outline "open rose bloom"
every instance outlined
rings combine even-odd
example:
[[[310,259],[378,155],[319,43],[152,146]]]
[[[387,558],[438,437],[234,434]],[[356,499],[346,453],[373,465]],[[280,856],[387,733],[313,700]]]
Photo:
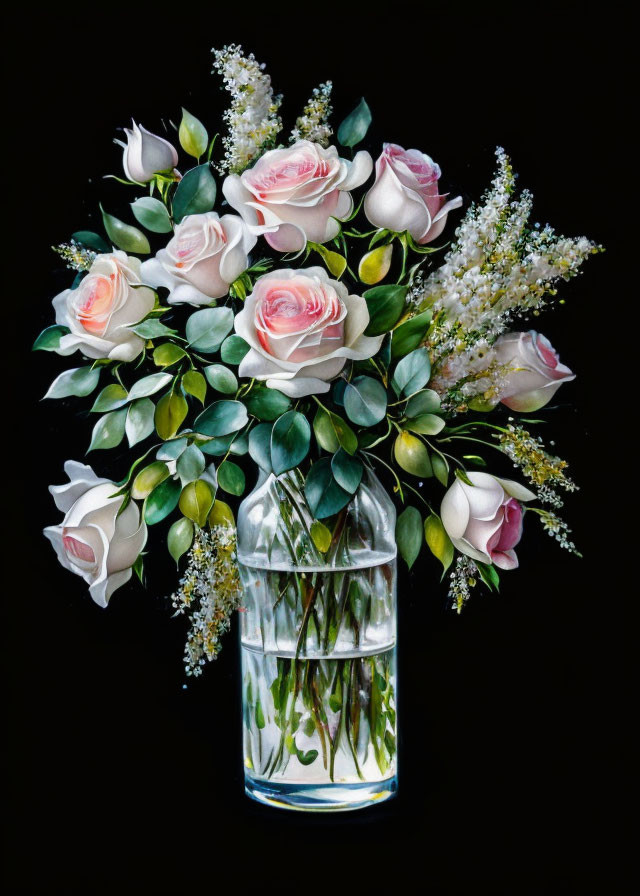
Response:
[[[379,350],[383,336],[368,337],[363,334],[369,322],[369,312],[364,298],[350,294],[343,284],[330,278],[324,268],[313,267],[302,270],[277,270],[259,278],[244,307],[235,318],[235,331],[252,347],[240,364],[239,375],[266,381],[266,385],[295,398],[329,391],[329,381],[339,375],[348,360],[363,360],[371,357]]]
[[[427,155],[415,149],[405,150],[396,144],[385,144],[382,153],[376,163],[376,181],[366,196],[364,206],[366,216],[374,226],[400,233],[407,230],[417,244],[426,244],[437,238],[444,229],[449,211],[463,205],[461,196],[448,201],[445,196],[439,193],[438,184],[441,174],[440,167]]]
[[[58,350],[60,355],[68,355],[79,349],[86,356],[93,359],[108,358],[112,360],[131,361],[143,351],[145,341],[131,330],[131,326],[139,322],[155,307],[155,293],[142,283],[139,260],[118,250],[112,253],[97,256],[90,269],[77,288],[64,290],[53,301],[56,317],[56,323],[68,327],[71,333],[62,336]]]
[[[519,542],[522,534],[523,509],[520,502],[534,500],[535,494],[523,486],[510,480],[504,480],[483,472],[469,472],[468,476],[472,486],[457,478],[443,498],[441,509],[442,522],[453,544],[459,551],[475,560],[507,570],[518,567],[518,560],[514,549]]]
[[[248,253],[255,244],[257,238],[251,234],[241,218],[231,214],[220,217],[215,212],[186,216],[175,229],[175,234],[164,249],[158,251],[155,258],[144,262],[140,271],[146,282],[155,287],[163,286],[169,289],[168,303],[175,304],[187,302],[196,305],[208,305],[214,299],[224,296],[228,293],[230,284],[240,276],[248,266]]]
[[[231,175],[226,178],[222,187],[225,198],[242,216],[253,234],[263,234],[270,246],[280,252],[292,252],[302,250],[308,241],[324,243],[336,237],[340,229],[339,221],[348,218],[353,208],[353,201],[349,191],[361,185],[369,176],[372,170],[372,159],[366,151],[359,151],[352,162],[340,158],[335,147],[326,148],[302,139],[289,148],[267,151],[252,168],[239,175]]]
[[[498,363],[505,365],[509,368],[500,396],[500,401],[514,411],[530,413],[541,408],[549,402],[563,383],[573,380],[575,376],[569,368],[560,362],[558,355],[547,338],[533,330],[528,332],[519,332],[509,333],[499,338],[494,345]]]
[[[60,525],[47,527],[43,532],[51,542],[62,566],[79,575],[88,583],[91,597],[99,606],[106,607],[113,592],[128,581],[132,574],[132,567],[146,542],[147,530],[136,503],[131,502],[119,513],[125,497],[113,495],[119,489],[111,480],[99,478],[90,467],[73,461],[65,463],[65,470],[70,480],[68,484],[49,487],[57,508],[66,515]]]

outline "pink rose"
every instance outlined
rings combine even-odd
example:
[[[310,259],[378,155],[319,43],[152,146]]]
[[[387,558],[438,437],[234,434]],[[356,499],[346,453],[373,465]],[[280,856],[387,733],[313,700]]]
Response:
[[[266,240],[276,251],[289,252],[302,250],[308,241],[324,243],[334,238],[340,230],[338,220],[348,218],[354,205],[349,191],[361,185],[371,175],[372,161],[368,152],[358,151],[352,163],[340,158],[335,147],[326,148],[306,140],[300,140],[290,147],[266,152],[250,170],[227,176],[222,187],[225,198],[242,216],[253,234],[264,234]]]
[[[575,376],[569,368],[561,363],[556,352],[547,338],[532,330],[528,332],[513,332],[500,337],[494,345],[499,363],[510,367],[500,398],[501,402],[514,411],[529,412],[538,410],[550,401],[561,384],[573,380]]]
[[[188,302],[195,305],[210,305],[213,299],[220,298],[228,293],[230,284],[240,276],[248,266],[248,253],[256,242],[256,237],[251,234],[241,218],[235,215],[226,215],[221,218],[214,212],[186,216],[176,228],[174,236],[163,250],[158,251],[154,259],[143,262],[141,270],[146,282],[155,287],[162,286],[170,289],[168,301],[173,304]]]
[[[530,490],[515,482],[498,478],[483,472],[472,472],[467,474],[472,486],[457,478],[443,498],[441,509],[442,523],[453,544],[459,551],[475,560],[488,564],[492,563],[503,569],[513,569],[519,565],[514,549],[521,539],[523,511],[520,501],[532,500],[536,497]]]
[[[374,185],[367,193],[364,204],[365,213],[369,221],[376,227],[400,233],[407,230],[417,243],[425,244],[437,238],[444,229],[449,211],[462,205],[461,196],[447,202],[445,196],[439,194],[438,183],[441,173],[439,166],[428,156],[415,149],[405,150],[396,144],[384,144],[383,151],[376,163],[376,179]]]
[[[239,366],[239,375],[266,381],[266,385],[295,398],[329,391],[329,381],[339,375],[348,359],[361,360],[371,357],[379,350],[383,337],[368,337],[363,334],[369,322],[369,314],[365,298],[349,294],[344,284],[329,278],[324,268],[314,267],[302,270],[276,270],[259,278],[235,320],[235,331],[252,347]]]

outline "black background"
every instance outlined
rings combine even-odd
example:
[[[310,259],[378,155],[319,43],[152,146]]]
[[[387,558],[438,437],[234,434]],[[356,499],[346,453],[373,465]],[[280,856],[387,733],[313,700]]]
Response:
[[[607,457],[613,427],[611,354],[625,335],[627,298],[614,284],[619,225],[615,198],[626,191],[619,164],[628,63],[620,39],[629,23],[582,6],[534,8],[517,20],[513,10],[440,12],[406,5],[348,14],[338,5],[295,13],[249,13],[238,6],[236,14],[177,10],[139,16],[105,5],[102,19],[69,9],[33,22],[17,17],[6,34],[11,125],[4,146],[16,154],[4,170],[9,271],[17,280],[2,297],[15,322],[2,338],[5,477],[11,487],[3,517],[15,541],[5,561],[7,640],[9,806],[5,865],[11,893],[103,893],[128,884],[141,893],[215,891],[229,873],[240,890],[264,886],[333,892],[378,890],[402,874],[401,892],[410,887],[441,893],[579,893],[626,891],[620,818],[610,798],[623,796],[621,711],[613,705],[622,683],[623,626],[611,568],[622,552],[607,495],[621,486]],[[115,212],[134,197],[100,177],[121,171],[121,152],[111,141],[130,116],[159,132],[162,118],[179,121],[182,104],[214,131],[226,100],[211,69],[209,48],[238,40],[267,64],[290,126],[314,85],[329,77],[334,81],[335,124],[365,95],[375,118],[366,146],[377,156],[382,139],[425,150],[441,164],[445,187],[477,199],[493,177],[495,145],[508,149],[521,180],[535,195],[534,219],[603,242],[608,252],[587,262],[583,276],[560,288],[566,303],[536,322],[579,377],[563,388],[542,432],[570,462],[581,489],[564,508],[584,560],[564,553],[528,519],[518,570],[504,575],[500,596],[478,590],[460,618],[449,610],[435,563],[424,555],[411,577],[403,570],[399,581],[401,773],[398,799],[358,814],[322,818],[279,813],[244,799],[242,785],[236,632],[203,678],[183,688],[183,623],[172,619],[163,596],[172,591],[174,571],[159,564],[146,592],[134,583],[118,592],[105,612],[89,601],[84,583],[60,568],[40,529],[59,518],[46,486],[63,481],[63,460],[81,457],[92,425],[78,400],[37,403],[62,365],[56,355],[28,354],[33,338],[53,318],[49,300],[69,282],[48,247],[91,225],[98,230],[97,200],[103,198]],[[125,453],[111,452],[88,461],[115,479],[126,463]],[[607,833],[620,848],[609,851]]]

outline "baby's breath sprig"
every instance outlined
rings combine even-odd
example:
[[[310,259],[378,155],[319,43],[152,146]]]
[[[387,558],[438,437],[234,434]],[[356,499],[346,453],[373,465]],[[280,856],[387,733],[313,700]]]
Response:
[[[536,508],[528,508],[538,515],[545,531],[559,543],[560,547],[581,558],[583,556],[577,549],[574,543],[569,537],[571,530],[565,521],[552,511]]]
[[[72,239],[69,243],[62,243],[56,246],[51,247],[65,262],[67,267],[78,272],[87,271],[90,269],[97,255],[97,253],[82,246]]]
[[[332,81],[327,81],[314,89],[312,95],[304,109],[302,115],[297,119],[290,138],[290,142],[305,139],[327,147],[333,132],[328,120],[333,110],[331,102]]]
[[[450,586],[448,596],[451,602],[451,606],[459,614],[470,597],[471,589],[475,587],[478,581],[479,576],[479,572],[477,567],[473,560],[462,554],[458,556],[454,569],[450,574]]]
[[[509,422],[508,426],[501,432],[492,436],[498,440],[503,451],[538,490],[538,496],[542,501],[561,508],[563,501],[552,486],[560,487],[567,492],[577,491],[578,487],[565,473],[568,463],[564,460],[547,452],[541,438],[533,436],[521,426]]]

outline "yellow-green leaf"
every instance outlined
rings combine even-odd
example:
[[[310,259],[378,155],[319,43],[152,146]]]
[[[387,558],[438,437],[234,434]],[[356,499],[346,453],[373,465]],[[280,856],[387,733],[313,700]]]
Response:
[[[173,438],[187,415],[188,411],[188,405],[186,399],[180,394],[172,391],[157,403],[154,419],[156,430],[158,434],[164,441]]]
[[[317,520],[314,520],[311,525],[310,530],[311,537],[316,548],[322,553],[326,553],[330,549],[332,538],[331,531],[321,522]]]
[[[182,111],[182,118],[179,130],[179,139],[181,147],[190,155],[197,158],[203,155],[206,150],[208,143],[208,136],[206,128],[198,119],[183,108]]]
[[[359,279],[366,284],[373,285],[378,283],[385,278],[389,271],[391,265],[392,255],[392,243],[386,245],[377,247],[364,255],[360,262],[358,271]]]
[[[153,355],[153,359],[156,366],[163,367],[171,366],[181,359],[186,356],[185,351],[181,348],[173,343],[165,343],[155,348]]]
[[[206,523],[214,498],[213,492],[208,482],[201,479],[190,483],[183,489],[179,501],[179,508],[184,515],[202,528]]]
[[[215,500],[209,515],[208,522],[211,527],[220,526],[235,528],[235,520],[233,512],[230,506],[226,503],[220,500]]]
[[[190,370],[183,375],[181,383],[185,392],[194,396],[203,404],[206,394],[207,384],[204,376],[196,370]]]
[[[398,435],[395,442],[394,449],[395,458],[400,467],[404,470],[418,477],[426,478],[432,476],[432,467],[427,448],[421,440],[405,431]]]
[[[137,474],[134,480],[131,492],[132,499],[143,500],[163,481],[169,476],[169,471],[167,465],[161,461],[157,461],[150,464]]]
[[[443,575],[452,563],[454,552],[454,547],[439,517],[432,513],[425,521],[424,525],[425,537],[426,542],[434,556],[443,564]]]

